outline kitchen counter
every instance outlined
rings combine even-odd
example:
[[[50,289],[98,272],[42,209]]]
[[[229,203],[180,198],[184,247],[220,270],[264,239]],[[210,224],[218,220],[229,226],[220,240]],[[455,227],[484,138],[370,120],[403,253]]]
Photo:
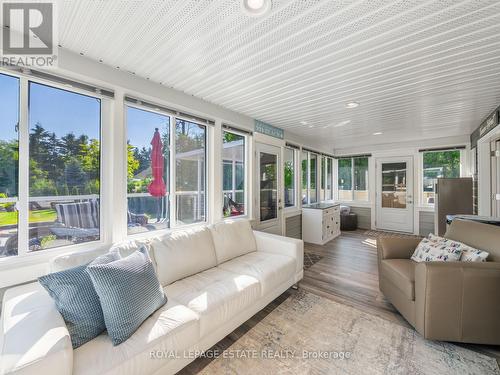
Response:
[[[340,205],[340,203],[334,202],[318,202],[320,203],[316,203],[302,206],[303,209],[319,209],[323,210],[335,207]]]

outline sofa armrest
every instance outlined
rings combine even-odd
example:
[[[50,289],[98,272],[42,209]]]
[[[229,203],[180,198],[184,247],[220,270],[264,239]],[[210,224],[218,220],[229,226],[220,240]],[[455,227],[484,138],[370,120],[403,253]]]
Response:
[[[426,338],[431,339],[500,345],[500,287],[500,263],[494,262],[423,262],[416,265],[415,274],[416,329]]]
[[[377,251],[379,260],[390,259],[409,259],[412,255],[421,240],[420,238],[408,238],[386,237],[378,237],[377,240]]]
[[[73,351],[69,333],[62,317],[56,308],[52,299],[39,283],[36,282],[8,289],[4,294],[2,308],[0,340],[0,374],[33,375],[45,374],[58,375],[71,375],[73,368]]]
[[[257,246],[257,251],[261,251],[284,255],[294,258],[296,262],[296,275],[300,275],[299,277],[301,280],[303,273],[303,267],[304,263],[303,258],[304,248],[304,244],[302,240],[276,235],[258,231],[253,231]]]

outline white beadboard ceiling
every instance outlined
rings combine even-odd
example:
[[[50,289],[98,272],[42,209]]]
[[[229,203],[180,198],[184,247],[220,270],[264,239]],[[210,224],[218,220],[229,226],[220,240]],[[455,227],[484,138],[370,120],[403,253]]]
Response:
[[[386,0],[352,1],[342,0],[273,0],[272,12],[260,18],[248,17],[242,10],[240,0],[186,0],[134,1],[60,0],[59,5],[59,34],[62,47],[109,65],[179,90],[290,131],[310,142],[331,148],[469,134],[500,102],[500,0],[406,0],[402,1]],[[347,109],[345,104],[351,101],[360,102],[359,108]]]

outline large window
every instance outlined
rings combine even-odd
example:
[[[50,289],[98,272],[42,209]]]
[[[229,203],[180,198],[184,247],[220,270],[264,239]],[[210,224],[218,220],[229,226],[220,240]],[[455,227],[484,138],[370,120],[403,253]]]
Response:
[[[308,152],[302,150],[301,155],[301,177],[302,199],[302,204],[308,204]]]
[[[321,201],[325,200],[326,180],[326,157],[324,156],[320,156],[320,161],[321,159],[320,166],[320,172],[321,170],[320,177],[320,198],[319,196],[320,201]]]
[[[101,152],[100,141],[101,107],[100,99],[60,89],[31,82],[29,88],[29,251],[37,251],[42,249],[98,240],[100,236],[100,172]]]
[[[338,193],[340,201],[351,200],[353,199],[352,180],[352,158],[342,158],[338,160]]]
[[[369,201],[368,184],[368,157],[354,157],[352,158],[342,158],[338,159],[338,190],[339,200],[344,201]]]
[[[175,118],[175,171],[176,175],[175,182],[176,204],[176,220],[179,225],[205,221],[206,217],[206,127],[189,121]]]
[[[310,152],[309,157],[309,202],[312,203],[316,203],[318,200],[317,177],[318,163],[318,155]]]
[[[18,172],[19,126],[19,79],[1,74],[0,75],[0,147],[0,257],[16,255],[18,252]]]
[[[295,206],[295,150],[291,148],[285,148],[284,151],[284,195],[285,207],[291,207]]]
[[[328,200],[332,200],[333,198],[332,180],[333,176],[332,177],[333,167],[333,159],[329,157],[326,160],[326,170],[325,174],[326,178],[326,184],[325,195],[326,193],[325,199]]]
[[[128,140],[127,146],[128,202],[127,222],[129,234],[133,234],[163,229],[171,227],[173,221],[177,225],[182,225],[205,221],[206,215],[206,126],[165,114],[133,106],[126,106],[127,118]],[[172,202],[175,202],[175,210],[172,210]],[[175,145],[173,155],[171,152],[173,144]],[[174,163],[173,170],[170,163]]]
[[[101,99],[33,82],[28,82],[26,95],[28,102],[25,108],[19,108],[20,80],[0,74],[0,107],[2,127],[0,138],[0,256],[10,256],[52,248],[93,241],[100,239],[100,227]],[[21,111],[26,114],[28,121],[22,124],[19,120]],[[22,141],[24,153],[19,153]],[[20,165],[19,160],[25,161]]]
[[[366,157],[353,158],[353,171],[354,201],[369,201],[368,186],[368,158]]]
[[[222,143],[223,143],[222,157],[223,179],[223,216],[228,217],[244,215],[246,210],[245,203],[245,136],[237,134],[227,131],[223,131]]]
[[[318,176],[320,165],[319,155],[315,153],[307,151],[302,151],[301,169],[302,173],[302,204],[309,204],[318,202],[319,194],[319,188],[318,183],[320,182]]]
[[[422,203],[425,205],[433,205],[435,200],[435,185],[438,178],[455,178],[460,177],[461,169],[461,150],[446,150],[444,151],[431,151],[422,153],[423,165],[423,170]]]
[[[170,179],[169,151],[170,143],[170,117],[165,115],[132,107],[126,107],[127,125],[127,194],[128,208],[127,219],[128,235],[152,230],[163,229],[170,227],[170,210],[169,201]]]

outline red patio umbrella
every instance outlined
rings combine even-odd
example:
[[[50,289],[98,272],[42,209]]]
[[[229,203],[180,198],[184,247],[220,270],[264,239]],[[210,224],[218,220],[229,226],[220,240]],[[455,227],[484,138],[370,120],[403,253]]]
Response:
[[[148,190],[152,197],[158,197],[157,206],[157,222],[160,222],[162,218],[161,209],[161,200],[166,194],[166,186],[163,179],[164,159],[162,150],[163,146],[158,128],[156,128],[153,138],[151,142],[152,147],[151,156],[151,164],[153,180],[149,186],[148,185]]]
[[[148,190],[151,195],[155,197],[162,197],[166,195],[166,186],[163,179],[164,163],[164,159],[162,150],[163,146],[158,128],[156,128],[153,138],[151,142],[152,147],[151,156],[151,164],[153,180],[149,186],[148,185]]]

